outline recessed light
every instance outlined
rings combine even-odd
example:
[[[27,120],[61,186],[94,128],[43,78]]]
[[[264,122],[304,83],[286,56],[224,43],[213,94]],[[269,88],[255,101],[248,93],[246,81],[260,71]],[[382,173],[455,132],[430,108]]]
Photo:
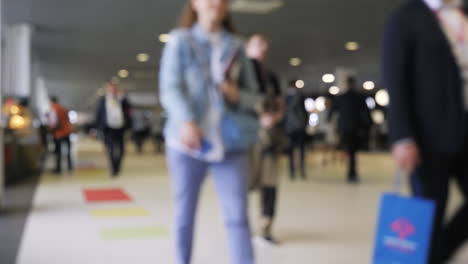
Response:
[[[390,101],[390,99],[389,95],[387,91],[382,89],[377,92],[375,98],[376,96],[376,101],[379,105],[384,107],[389,105]]]
[[[167,43],[169,41],[170,37],[170,35],[168,34],[160,34],[159,37],[159,41],[163,43]]]
[[[376,103],[373,97],[369,97],[366,99],[366,103],[369,109],[375,109],[376,105]]]
[[[330,86],[329,92],[330,94],[335,95],[339,94],[340,92],[340,88],[336,86],[332,86],[331,88]]]
[[[304,103],[305,105],[305,107],[306,111],[311,112],[313,112],[314,111],[316,106],[315,101],[315,100],[311,98],[307,98]]]
[[[323,82],[328,83],[333,83],[335,80],[335,76],[332,74],[324,74],[322,78]]]
[[[137,61],[141,62],[145,62],[149,61],[150,57],[149,54],[145,53],[141,53],[137,55]]]
[[[295,66],[296,67],[301,65],[302,64],[302,60],[300,58],[294,57],[296,58],[291,58],[290,60],[290,64],[291,66]]]
[[[366,90],[373,90],[375,87],[375,83],[371,81],[366,81],[365,83],[364,81],[363,88]]]
[[[318,97],[315,101],[315,106],[317,110],[321,112],[325,110],[326,110],[326,98],[322,96]]]
[[[372,111],[371,116],[373,120],[376,124],[380,125],[384,124],[385,120],[385,115],[383,111],[379,110],[374,110],[376,111]]]
[[[314,127],[316,127],[318,125],[319,121],[319,115],[316,113],[312,113],[311,115],[310,113],[309,120],[309,126]]]
[[[295,81],[297,82],[295,83],[297,88],[301,89],[304,88],[305,84],[306,83],[302,80],[297,80],[299,81]]]
[[[128,78],[129,76],[129,71],[125,69],[121,69],[123,70],[119,70],[118,75],[120,78]]]
[[[352,41],[345,43],[345,48],[349,51],[355,51],[359,50],[360,47],[359,43]]]

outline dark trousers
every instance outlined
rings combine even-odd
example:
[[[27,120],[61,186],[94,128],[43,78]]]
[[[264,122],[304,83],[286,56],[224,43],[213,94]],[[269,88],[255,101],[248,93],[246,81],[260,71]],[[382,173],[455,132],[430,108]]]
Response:
[[[62,148],[64,144],[66,147],[66,153],[68,166],[68,170],[72,172],[73,168],[71,153],[71,145],[70,136],[65,136],[67,137],[58,138],[54,138],[55,151],[54,151],[56,159],[56,163],[55,172],[60,173],[62,170]]]
[[[162,134],[155,134],[157,135],[153,135],[153,139],[155,148],[155,152],[157,153],[161,153],[163,151],[164,137]]]
[[[277,191],[277,187],[262,187],[261,192],[261,204],[262,216],[272,219],[275,217],[276,209]]]
[[[111,165],[112,174],[115,176],[119,174],[121,169],[121,164],[125,153],[124,136],[124,129],[106,129],[104,133],[104,138],[106,147]]]
[[[340,137],[342,137],[343,147],[348,156],[348,172],[347,176],[349,181],[357,180],[358,178],[357,167],[357,163],[356,158],[359,147],[360,139],[357,133],[345,133]]]
[[[468,238],[468,156],[468,134],[465,138],[465,146],[463,152],[452,154],[430,153],[426,151],[422,150],[422,160],[420,165],[411,176],[411,184],[413,195],[432,200],[436,203],[436,212],[434,220],[430,261],[429,264],[441,264],[452,257]],[[458,186],[464,197],[464,202],[458,210],[453,218],[447,223],[445,221],[446,208],[449,194],[449,184],[452,177],[456,180]]]
[[[296,132],[288,135],[290,140],[289,157],[290,178],[293,179],[295,178],[296,168],[295,156],[296,150],[299,150],[300,156],[300,165],[301,175],[303,179],[306,177],[305,164],[305,148],[306,136],[305,132]]]
[[[140,130],[138,131],[134,131],[133,134],[133,139],[136,147],[137,153],[142,154],[143,152],[143,148],[144,142],[148,135],[148,131],[146,130]]]

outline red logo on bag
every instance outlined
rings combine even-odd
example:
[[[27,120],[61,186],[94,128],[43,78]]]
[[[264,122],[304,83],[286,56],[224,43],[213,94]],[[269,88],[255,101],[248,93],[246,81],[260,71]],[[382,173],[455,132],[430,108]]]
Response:
[[[415,227],[409,220],[405,219],[401,218],[403,219],[398,219],[391,224],[391,230],[398,234],[399,239],[405,239],[413,235],[416,231]]]

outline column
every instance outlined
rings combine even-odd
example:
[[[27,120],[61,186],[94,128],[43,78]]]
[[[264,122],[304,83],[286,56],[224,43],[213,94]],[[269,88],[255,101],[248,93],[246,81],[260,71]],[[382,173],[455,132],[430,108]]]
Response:
[[[0,120],[0,209],[2,208],[5,202],[4,199],[5,182],[4,163],[4,144],[3,137],[4,129],[3,120]],[[3,56],[2,58],[3,52],[3,19],[1,14],[3,13],[2,8],[2,0],[0,0],[0,86],[0,112],[3,107],[3,91],[4,87],[2,65],[3,67]],[[0,115],[0,119],[1,117],[3,115]]]
[[[31,51],[31,47],[32,27],[27,24],[17,24],[15,25],[7,26],[4,31],[5,43],[5,62],[4,66],[6,67],[4,71],[5,76],[4,85],[4,94],[8,96],[25,97],[29,97],[31,94],[31,88],[32,84],[31,79],[32,66]]]

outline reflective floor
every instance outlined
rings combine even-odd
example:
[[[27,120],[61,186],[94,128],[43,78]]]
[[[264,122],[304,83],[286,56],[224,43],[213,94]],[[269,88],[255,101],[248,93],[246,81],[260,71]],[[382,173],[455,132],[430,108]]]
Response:
[[[33,210],[28,220],[19,253],[17,264],[88,264],[93,263],[134,264],[174,263],[171,235],[172,205],[170,183],[163,154],[155,155],[150,145],[146,146],[146,154],[138,156],[130,146],[122,175],[119,179],[111,179],[106,169],[106,162],[101,145],[92,139],[80,138],[78,150],[78,170],[72,175],[44,175],[36,193]],[[315,152],[308,156],[309,177],[307,181],[291,182],[286,176],[286,161],[282,161],[282,179],[275,233],[282,244],[277,247],[268,247],[259,243],[254,243],[259,264],[307,264],[314,263],[327,264],[370,263],[373,237],[380,193],[391,188],[394,171],[393,164],[388,155],[376,153],[360,155],[360,168],[363,184],[351,186],[344,183],[345,166],[340,161],[323,167],[320,154]],[[218,203],[211,181],[204,188],[198,217],[194,264],[229,264],[226,240]],[[251,219],[255,230],[258,222],[258,194],[252,193],[251,198]],[[468,254],[459,258],[459,263],[468,263]],[[456,197],[451,203],[453,208],[457,203]]]

